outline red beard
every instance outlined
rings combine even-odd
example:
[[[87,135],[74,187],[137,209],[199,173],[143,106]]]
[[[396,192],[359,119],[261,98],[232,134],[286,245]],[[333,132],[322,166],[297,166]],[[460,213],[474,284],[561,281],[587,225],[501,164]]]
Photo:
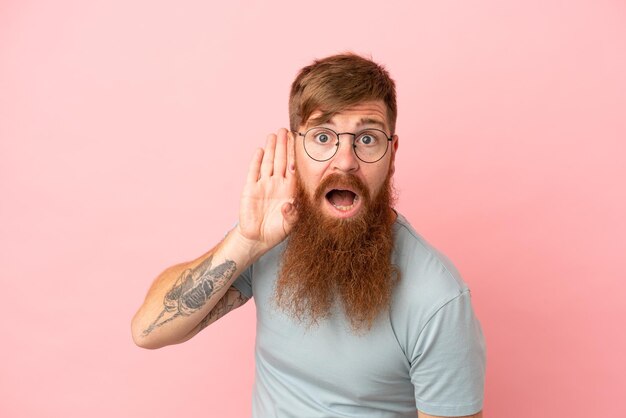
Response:
[[[282,259],[280,271],[276,286],[276,301],[278,306],[298,320],[311,325],[329,317],[334,303],[340,303],[354,331],[370,329],[377,316],[389,307],[392,290],[399,277],[398,271],[391,263],[393,244],[393,225],[395,214],[392,209],[393,200],[390,174],[377,194],[372,200],[366,186],[353,174],[342,175],[331,174],[318,186],[313,200],[309,199],[298,176],[296,196],[294,204],[298,212],[298,220],[291,230]],[[320,208],[328,188],[348,188],[356,192],[362,200],[360,211],[355,216],[345,219],[333,218],[324,214]]]

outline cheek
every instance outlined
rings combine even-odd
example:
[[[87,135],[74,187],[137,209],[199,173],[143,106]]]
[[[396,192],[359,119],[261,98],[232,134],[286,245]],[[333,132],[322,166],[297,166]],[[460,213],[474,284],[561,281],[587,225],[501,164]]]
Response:
[[[313,197],[315,193],[317,187],[321,181],[321,177],[315,172],[310,169],[310,167],[305,166],[296,164],[296,173],[300,187],[306,192],[309,197]]]
[[[312,195],[324,176],[324,174],[328,165],[326,162],[322,163],[313,161],[307,155],[303,156],[296,153],[295,160],[296,171],[300,179],[300,184]]]
[[[385,165],[365,174],[366,183],[370,190],[372,197],[375,196],[385,182],[386,179],[389,174],[390,166],[387,164]]]

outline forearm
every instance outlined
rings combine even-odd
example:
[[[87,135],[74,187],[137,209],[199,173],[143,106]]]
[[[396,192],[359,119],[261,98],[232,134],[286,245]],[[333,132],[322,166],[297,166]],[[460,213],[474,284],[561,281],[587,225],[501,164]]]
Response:
[[[295,195],[295,185],[293,146],[288,147],[287,129],[280,129],[277,135],[269,134],[265,149],[257,150],[250,165],[240,204],[239,223],[217,247],[192,262],[180,264],[169,268],[156,279],[149,291],[144,302],[132,320],[132,333],[135,344],[147,348],[156,348],[185,341],[205,326],[216,320],[226,312],[242,305],[246,299],[235,288],[216,310],[212,311],[238,276],[253,262],[264,253],[285,239],[297,216],[292,200]]]
[[[157,348],[185,341],[193,330],[197,329],[224,295],[235,280],[250,264],[265,251],[244,239],[234,229],[213,249],[197,259],[190,262],[177,265],[165,270],[153,283],[142,305],[132,320],[132,335],[136,344],[145,348]]]

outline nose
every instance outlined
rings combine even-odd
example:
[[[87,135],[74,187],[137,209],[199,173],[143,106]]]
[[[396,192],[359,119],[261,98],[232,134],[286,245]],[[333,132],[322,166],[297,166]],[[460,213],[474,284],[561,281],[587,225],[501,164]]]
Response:
[[[346,135],[341,139],[339,140],[338,149],[335,155],[332,159],[332,168],[344,172],[353,172],[359,169],[359,161],[356,156],[353,144],[353,137]]]

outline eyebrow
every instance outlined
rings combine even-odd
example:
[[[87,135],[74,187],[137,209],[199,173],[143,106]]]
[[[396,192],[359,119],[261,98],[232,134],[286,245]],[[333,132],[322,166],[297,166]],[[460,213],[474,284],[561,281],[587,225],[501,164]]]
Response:
[[[366,125],[376,125],[384,129],[386,127],[385,123],[377,119],[366,117],[365,118],[361,118],[359,122],[358,121],[357,126]]]
[[[381,121],[378,119],[367,117],[363,117],[357,122],[356,126],[359,127],[363,125],[375,125],[381,128],[384,130],[387,128],[385,123]],[[318,123],[323,124],[328,124],[335,125],[333,118],[328,119],[330,120],[323,121],[319,121]],[[308,129],[309,125],[307,122],[306,126]]]

